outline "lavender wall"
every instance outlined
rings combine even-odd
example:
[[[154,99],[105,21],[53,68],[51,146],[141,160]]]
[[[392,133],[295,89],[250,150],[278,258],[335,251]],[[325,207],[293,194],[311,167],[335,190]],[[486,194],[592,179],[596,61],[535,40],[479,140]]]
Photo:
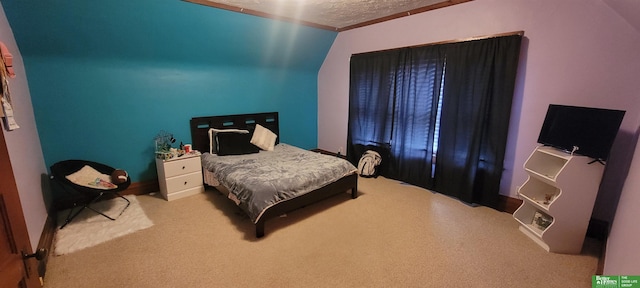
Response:
[[[477,0],[470,2],[357,29],[339,33],[319,73],[318,148],[335,151],[346,145],[348,105],[349,58],[351,54],[421,44],[522,30],[525,34],[514,99],[505,166],[500,194],[517,197],[516,190],[526,179],[526,174],[521,167],[536,145],[537,138],[548,104],[553,103],[627,110],[626,115],[611,153],[594,211],[594,218],[612,222],[620,196],[620,209],[615,217],[614,230],[609,238],[610,246],[620,244],[620,254],[607,258],[607,263],[617,263],[605,272],[615,274],[631,270],[618,270],[630,262],[617,258],[625,251],[635,251],[639,233],[634,222],[640,215],[636,208],[640,199],[630,194],[640,189],[640,182],[628,182],[621,194],[634,150],[640,110],[640,82],[636,79],[640,72],[640,34],[633,26],[601,0],[530,1],[526,0]],[[632,178],[639,173],[637,158],[628,177]],[[628,267],[636,274],[640,273],[636,264]],[[627,237],[637,240],[631,242],[623,240]]]
[[[44,195],[44,190],[48,190],[47,171],[44,161],[31,102],[31,98],[23,62],[10,26],[0,3],[0,41],[4,42],[12,54],[16,77],[9,80],[12,102],[16,120],[21,128],[11,131],[5,131],[5,138],[23,210],[31,244],[34,249],[37,245],[47,217]]]
[[[640,229],[637,224],[638,219],[640,219],[640,193],[637,193],[640,189],[640,156],[640,145],[637,145],[629,173],[621,195],[607,244],[604,271],[604,275],[640,275],[640,261],[638,261],[638,255],[640,255]],[[638,126],[635,136],[636,140],[640,134],[640,126]]]
[[[614,146],[607,170],[620,171],[609,175],[624,174],[628,166],[627,153],[633,151],[630,135],[635,133],[635,121],[640,110],[637,94],[640,89],[640,82],[635,79],[640,66],[640,56],[634,51],[640,51],[640,33],[601,0],[533,1],[477,0],[466,3],[339,33],[319,73],[319,148],[335,151],[346,145],[348,105],[349,58],[351,54],[470,37],[523,30],[525,34],[515,94],[501,194],[516,197],[516,188],[526,180],[526,175],[521,167],[534,147],[548,104],[553,103],[627,110],[627,115],[622,124],[621,136]],[[606,196],[610,203],[604,200],[599,201],[605,208],[596,207],[595,213],[601,215],[600,219],[610,220],[618,198]],[[623,179],[603,180],[603,191],[615,194],[615,189],[620,190]]]

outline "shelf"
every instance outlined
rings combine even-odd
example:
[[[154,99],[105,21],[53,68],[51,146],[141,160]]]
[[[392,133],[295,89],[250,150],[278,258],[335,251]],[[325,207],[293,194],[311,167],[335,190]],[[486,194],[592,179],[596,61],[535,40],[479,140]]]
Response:
[[[560,155],[561,151],[550,150],[554,148],[544,147],[540,147],[534,151],[527,161],[524,166],[525,170],[531,173],[550,180],[554,181],[568,162],[571,156]]]
[[[554,186],[550,185],[535,178],[529,176],[529,179],[522,185],[518,191],[519,195],[533,204],[544,210],[548,213],[550,205],[559,197],[561,193],[560,189]]]
[[[519,228],[520,231],[531,239],[547,251],[551,251],[551,248],[541,239],[539,235],[535,234],[532,230],[525,226],[521,225]]]
[[[531,232],[539,237],[542,237],[543,230],[539,229],[538,227],[533,225],[534,224],[523,224],[522,226],[529,230]]]
[[[580,253],[582,247],[604,169],[603,165],[590,165],[590,158],[583,156],[569,154],[551,147],[542,146],[535,149],[528,158],[523,166],[528,175],[527,180],[518,189],[517,193],[523,201],[520,207],[514,212],[513,216],[520,224],[520,230],[547,251],[557,253],[566,253],[575,254]]]
[[[541,146],[536,148],[536,151],[539,152],[551,155],[551,156],[559,158],[563,158],[567,161],[571,160],[572,155],[570,153],[548,146]]]
[[[513,215],[513,216],[521,225],[525,227],[531,232],[537,236],[541,238],[546,230],[553,224],[553,217],[531,205],[525,202]],[[551,219],[551,224],[545,228],[541,229],[536,225],[534,225],[534,217],[536,214],[536,212],[540,213]]]

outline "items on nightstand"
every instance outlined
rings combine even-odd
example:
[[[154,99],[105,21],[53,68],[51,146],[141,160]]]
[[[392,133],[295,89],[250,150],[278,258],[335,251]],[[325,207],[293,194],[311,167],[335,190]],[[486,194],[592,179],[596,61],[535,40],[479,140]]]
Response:
[[[172,133],[169,133],[163,130],[162,130],[154,137],[155,145],[155,150],[156,158],[163,159],[167,160],[180,155],[177,149],[172,147],[172,145],[177,140],[174,138]]]
[[[172,133],[169,133],[163,130],[156,135],[154,139],[155,143],[155,154],[157,159],[168,160],[178,157],[189,155],[193,156],[196,152],[198,156],[201,154],[197,151],[193,151],[191,144],[183,144],[181,141],[178,148],[171,147],[176,141]]]
[[[161,130],[156,136],[154,139],[155,141],[155,151],[158,152],[168,152],[170,149],[173,143],[175,143],[176,139],[174,138],[172,133],[167,132],[163,130]]]

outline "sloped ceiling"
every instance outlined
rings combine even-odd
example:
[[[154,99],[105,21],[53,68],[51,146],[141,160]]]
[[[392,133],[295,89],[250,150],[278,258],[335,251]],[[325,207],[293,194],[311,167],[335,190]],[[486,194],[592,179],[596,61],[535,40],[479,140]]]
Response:
[[[185,1],[258,16],[286,20],[333,31],[342,31],[415,14],[470,1],[473,0],[292,0],[288,1],[278,0],[185,0]]]
[[[290,0],[286,1],[280,0],[183,0],[190,2],[243,13],[270,18],[277,18],[329,30],[342,31],[377,23],[449,6],[468,2],[473,0]],[[608,6],[640,32],[640,0],[601,0]]]
[[[640,33],[640,1],[636,0],[603,0],[603,2],[614,10],[618,14],[623,18]]]

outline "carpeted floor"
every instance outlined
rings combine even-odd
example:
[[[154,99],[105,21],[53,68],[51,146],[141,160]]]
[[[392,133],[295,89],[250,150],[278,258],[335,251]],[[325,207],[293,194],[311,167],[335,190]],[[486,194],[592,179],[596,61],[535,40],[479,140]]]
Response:
[[[254,239],[254,226],[229,200],[213,191],[170,202],[163,201],[159,196],[137,196],[140,204],[155,226],[71,254],[50,257],[43,287],[591,287],[591,276],[596,272],[600,243],[588,238],[582,255],[549,254],[519,231],[517,222],[508,214],[484,207],[469,207],[454,199],[384,178],[372,179],[359,178],[360,197],[354,200],[346,193],[267,222],[265,238]]]

